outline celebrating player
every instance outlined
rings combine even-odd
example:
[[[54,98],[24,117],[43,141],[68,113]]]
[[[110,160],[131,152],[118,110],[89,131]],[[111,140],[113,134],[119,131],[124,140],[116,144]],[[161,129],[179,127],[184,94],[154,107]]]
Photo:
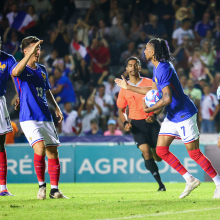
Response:
[[[21,45],[21,49],[24,54],[24,58],[13,66],[10,73],[15,77],[15,83],[20,99],[20,121],[21,127],[27,139],[34,150],[34,165],[38,181],[39,181],[39,190],[37,196],[38,199],[46,199],[45,166],[45,152],[48,158],[48,172],[50,177],[51,189],[49,196],[52,198],[67,198],[59,191],[58,186],[60,171],[60,166],[57,147],[60,143],[53,123],[51,114],[48,108],[47,100],[48,98],[55,108],[55,112],[60,122],[63,120],[63,116],[50,90],[50,84],[49,84],[47,71],[43,65],[38,64],[41,52],[40,45],[43,41],[38,39],[39,38],[31,36],[23,39]]]
[[[2,51],[0,51],[0,181],[1,189],[0,196],[13,196],[7,189],[6,183],[7,175],[7,158],[5,148],[5,144],[6,134],[13,131],[11,124],[10,118],[7,110],[5,97],[4,96],[6,92],[7,81],[10,74],[10,70],[11,68],[15,63],[16,62],[13,56],[6,53]],[[1,48],[1,44],[2,44],[1,40],[1,36],[0,39],[0,50]]]
[[[190,194],[190,192],[200,185],[200,181],[191,175],[180,162],[176,156],[169,151],[169,146],[176,137],[181,138],[185,145],[189,155],[195,162],[199,164],[204,171],[212,178],[216,185],[216,189],[213,198],[220,198],[220,178],[211,163],[199,149],[199,133],[196,120],[197,109],[193,102],[184,93],[173,65],[169,61],[172,59],[167,42],[161,38],[151,39],[148,43],[145,50],[145,55],[147,60],[152,62],[155,67],[153,73],[153,81],[152,88],[146,87],[136,87],[128,84],[124,78],[122,80],[118,79],[115,80],[117,84],[121,87],[138,93],[145,94],[152,89],[157,89],[163,93],[163,98],[154,105],[148,108],[145,105],[144,111],[148,113],[156,111],[166,106],[167,116],[162,123],[158,139],[156,151],[158,155],[172,167],[181,174],[186,181],[186,185],[185,189],[179,198],[183,198]]]
[[[127,91],[122,88],[119,93],[117,104],[119,108],[119,115],[120,119],[124,125],[126,131],[131,131],[135,142],[137,143],[137,147],[142,151],[142,155],[145,161],[145,166],[147,170],[149,170],[159,185],[158,191],[166,191],[165,187],[161,180],[157,165],[154,160],[161,161],[161,158],[157,156],[156,151],[156,147],[158,135],[160,129],[160,125],[156,119],[156,115],[159,114],[160,110],[156,112],[145,113],[143,109],[143,99],[144,95],[139,94],[129,91]],[[152,87],[152,80],[147,78],[141,78],[139,73],[141,69],[141,64],[139,59],[135,57],[129,57],[126,62],[126,69],[129,75],[129,84],[140,87],[148,86]],[[128,105],[129,109],[129,117],[132,122],[128,122],[124,114]]]

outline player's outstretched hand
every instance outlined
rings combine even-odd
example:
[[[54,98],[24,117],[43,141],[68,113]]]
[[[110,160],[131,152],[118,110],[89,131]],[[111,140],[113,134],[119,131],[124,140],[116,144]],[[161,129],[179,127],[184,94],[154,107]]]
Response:
[[[130,130],[132,127],[131,123],[128,123],[126,124],[124,129],[126,130],[124,131],[128,131],[126,132],[130,131]]]
[[[15,101],[15,110],[19,110],[20,108],[20,100],[18,96]]]
[[[220,85],[217,90],[217,98],[220,99]]]
[[[63,120],[63,115],[60,109],[61,108],[56,108],[55,111],[56,117],[60,118],[59,119],[58,123],[61,123]]]
[[[115,79],[115,83],[120,87],[127,90],[128,88],[127,89],[128,85],[128,84],[126,80],[123,75],[121,75],[122,79],[117,78]]]
[[[40,44],[43,43],[43,40],[40,40],[31,48],[30,53],[33,54],[37,52],[37,49]]]

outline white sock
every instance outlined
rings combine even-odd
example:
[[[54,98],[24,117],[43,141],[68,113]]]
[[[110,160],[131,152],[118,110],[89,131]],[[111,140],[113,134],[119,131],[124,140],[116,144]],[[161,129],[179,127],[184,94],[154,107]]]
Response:
[[[213,178],[212,178],[216,186],[219,185],[220,185],[220,178],[218,174]]]
[[[45,182],[43,182],[39,181],[39,186],[43,185]]]
[[[51,189],[58,189],[58,185],[51,185]]]
[[[7,189],[7,186],[5,185],[1,185],[1,191],[2,191]]]
[[[187,182],[187,178],[188,179],[193,176],[188,172],[186,172],[183,176],[183,177]]]

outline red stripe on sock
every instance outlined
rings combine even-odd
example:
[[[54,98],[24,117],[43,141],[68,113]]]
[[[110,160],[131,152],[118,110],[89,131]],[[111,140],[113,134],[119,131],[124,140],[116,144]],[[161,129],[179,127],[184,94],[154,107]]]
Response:
[[[0,166],[0,185],[6,185],[7,173],[7,158],[6,151],[2,152],[0,152],[0,163],[1,161]]]
[[[193,159],[210,177],[213,178],[217,175],[217,173],[215,169],[209,160],[200,150],[201,149],[198,149],[194,150],[188,151],[188,153],[191,159]],[[212,168],[211,171],[208,172],[208,171],[211,167]]]
[[[60,174],[60,167],[59,158],[55,159],[49,159],[48,157],[48,172],[50,177],[50,181],[51,185],[58,185]]]
[[[169,151],[169,147],[165,146],[158,146],[156,149],[157,155],[160,157],[166,162],[173,168],[182,175],[184,175],[187,171],[183,165],[182,165],[177,157]]]
[[[34,166],[38,181],[40,182],[44,182],[45,178],[45,155],[40,155],[34,154]]]

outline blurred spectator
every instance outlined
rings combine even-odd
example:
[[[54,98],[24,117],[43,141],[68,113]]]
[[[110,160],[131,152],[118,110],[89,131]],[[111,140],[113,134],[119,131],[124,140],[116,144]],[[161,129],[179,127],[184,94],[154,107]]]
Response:
[[[107,123],[108,125],[108,130],[104,132],[104,136],[122,136],[123,134],[121,131],[116,129],[116,121],[113,119],[109,119]]]
[[[124,24],[122,15],[120,14],[118,14],[116,18],[117,18],[117,24],[112,26],[111,25],[110,34],[111,38],[115,41],[118,47],[120,47],[127,43],[128,39],[127,37],[128,27],[126,24]]]
[[[14,140],[15,137],[18,136],[18,131],[19,131],[16,123],[12,121],[11,122],[11,123],[13,130],[12,132],[6,134],[6,139],[5,143],[7,144],[11,144],[15,143]]]
[[[91,119],[90,122],[91,130],[86,133],[86,135],[91,135],[102,136],[103,135],[103,131],[100,130],[98,124],[97,120],[95,119]]]
[[[64,105],[64,109],[63,114],[64,120],[62,122],[62,133],[69,134],[73,134],[77,135],[80,134],[82,129],[82,125],[78,117],[78,112],[72,109],[72,104],[70,102],[66,102]]]
[[[98,85],[104,84],[105,88],[105,94],[109,95],[114,99],[116,92],[117,94],[120,90],[120,87],[116,85],[114,81],[115,77],[116,76],[110,75],[108,76],[108,80],[107,82],[103,82],[103,80],[108,74],[108,72],[106,71],[104,71],[98,82]]]
[[[68,54],[69,50],[69,46],[70,40],[67,34],[67,31],[66,26],[64,20],[59,20],[56,27],[55,28],[51,34],[50,39],[50,41],[54,48],[55,49],[58,51],[60,57],[62,57],[66,54]]]
[[[102,83],[100,86],[99,84],[98,91],[98,95],[95,96],[95,102],[100,106],[102,110],[102,114],[105,116],[110,116],[113,112],[112,113],[113,109],[113,103],[114,105],[113,99],[110,95],[106,94],[105,93],[105,87]]]
[[[134,16],[131,20],[131,26],[130,30],[129,37],[132,41],[137,41],[135,40],[139,39],[140,35],[141,27],[139,18],[135,17]]]
[[[200,42],[202,38],[204,38],[206,35],[207,30],[211,30],[213,26],[213,24],[210,20],[210,14],[208,13],[204,13],[203,16],[203,20],[196,23],[195,30],[195,35],[198,42]]]
[[[19,46],[20,44],[18,40],[18,36],[17,31],[13,30],[9,27],[8,27],[5,32],[3,38],[3,48],[4,52],[8,53],[14,56],[15,56],[16,53],[19,52]]]
[[[174,48],[175,49],[180,45],[183,43],[183,38],[184,36],[188,36],[189,38],[189,40],[194,40],[194,35],[192,29],[190,29],[191,25],[191,20],[188,18],[184,18],[186,19],[183,19],[182,23],[182,27],[179,28],[174,31],[172,35],[172,45]]]
[[[181,85],[184,90],[184,92],[187,88],[187,77],[184,73],[183,75],[180,75],[179,78]]]
[[[217,55],[216,51],[215,50],[215,46],[212,46],[211,48],[210,42],[208,40],[204,40],[200,43],[202,43],[201,58],[205,64],[208,69],[209,67],[209,69],[214,75],[214,62]]]
[[[216,15],[215,18],[212,33],[213,31],[213,35],[216,43],[217,48],[220,49],[220,15]]]
[[[157,8],[157,15],[159,16],[159,20],[162,22],[165,27],[168,37],[168,41],[170,41],[172,35],[173,29],[173,25],[171,25],[173,22],[174,10],[173,8],[170,0],[161,0],[158,5]]]
[[[178,69],[177,67],[177,74],[179,78],[183,75],[185,75],[185,71],[184,68],[179,67]]]
[[[202,97],[199,112],[199,119],[201,122],[201,133],[215,133],[215,123],[214,121],[215,117],[218,113],[219,109],[219,104],[216,95],[215,95],[210,92],[211,90],[211,86],[208,84],[206,84],[203,89],[204,94]]]
[[[202,97],[202,92],[198,89],[194,87],[194,83],[193,79],[188,79],[187,83],[187,87],[188,88],[184,89],[184,93],[189,96],[189,97],[195,104],[198,109],[200,105],[200,101]]]
[[[117,0],[111,0],[110,3],[110,9],[109,16],[110,18],[109,23],[111,23],[111,25],[115,25],[117,24],[117,20],[116,17],[119,13],[119,9]]]
[[[109,39],[110,32],[110,28],[108,26],[107,28],[104,20],[100,20],[99,23],[99,29],[97,33],[96,38],[104,38]]]
[[[149,38],[148,38],[146,33],[142,30],[140,33],[140,38],[136,40],[135,45],[136,43],[136,48],[141,48],[141,49],[145,47],[145,46],[149,40]]]
[[[173,0],[172,3],[173,7],[175,11],[175,16],[176,20],[174,29],[176,29],[180,27],[181,25],[182,20],[186,18],[191,18],[189,19],[193,20],[194,14],[193,5],[192,7],[193,3],[191,3],[190,5],[188,0],[183,0],[179,1],[180,2],[180,4],[179,5],[177,0]]]
[[[44,59],[44,64],[46,68],[48,73],[51,74],[55,65],[55,64],[57,61],[58,55],[59,57],[58,51],[54,49],[51,53],[52,54],[47,55]]]
[[[39,18],[38,17],[38,16],[35,11],[35,9],[33,5],[29,5],[27,8],[27,13],[32,17],[33,21],[37,22]]]
[[[205,79],[206,77],[204,69],[205,68],[205,64],[202,60],[201,58],[200,49],[199,47],[195,47],[193,54],[190,58],[189,56],[188,64],[190,68],[190,78],[191,78],[196,82],[198,82],[198,79],[202,77],[203,78]]]
[[[214,77],[214,80],[213,80],[211,92],[215,94],[217,90],[220,85],[220,73],[218,72],[217,72]]]
[[[187,72],[189,72],[188,60],[189,60],[191,49],[189,46],[189,42],[190,40],[188,36],[184,36],[183,39],[183,43],[177,47],[175,51],[174,50],[173,55],[177,58],[175,59],[176,63],[175,67],[178,68],[182,68]]]
[[[102,45],[97,39],[93,39],[90,51],[89,53],[92,58],[91,64],[92,66],[92,78],[93,82],[97,82],[103,72],[104,71],[108,70],[110,62],[111,62],[109,49],[103,46]]]
[[[75,66],[74,62],[73,57],[72,55],[66,54],[64,57],[64,68],[63,75],[67,76],[72,75],[72,74],[74,71]]]
[[[146,36],[150,39],[155,38],[162,38],[166,39],[167,37],[166,29],[165,28],[163,24],[158,21],[158,17],[156,15],[150,14],[149,17],[149,23],[143,27],[143,31],[148,35]]]
[[[99,21],[99,20],[103,20],[104,19],[104,15],[102,11],[100,9],[96,1],[94,0],[92,1],[91,2],[91,6],[88,11],[85,19],[85,22],[90,25],[94,25],[97,26]]]
[[[74,27],[73,31],[77,33],[77,42],[83,43],[82,44],[86,47],[90,46],[89,45],[89,40],[88,36],[89,30],[89,25],[81,19],[79,19],[78,18],[76,26],[75,24]]]
[[[128,44],[128,49],[122,53],[120,59],[120,63],[124,65],[125,61],[131,56],[132,56],[133,53],[135,49],[135,44],[133,41]]]
[[[29,4],[27,1],[28,0],[19,0],[19,5],[18,3],[19,10],[21,10],[25,11]]]
[[[87,102],[82,97],[81,95],[80,100],[81,103],[80,106],[78,110],[78,116],[81,117],[82,123],[82,133],[86,133],[90,131],[91,129],[90,122],[92,119],[96,119],[99,120],[99,117],[102,113],[102,111],[100,107],[94,100],[94,93],[91,95],[93,96],[92,99],[88,99]],[[84,105],[86,109],[84,110],[83,111]],[[86,102],[86,107],[85,105]]]
[[[38,16],[43,15],[45,17],[47,16],[49,12],[52,8],[50,1],[46,0],[31,0],[30,3],[31,1],[31,5],[33,5]]]
[[[24,11],[19,10],[17,2],[13,2],[11,5],[10,10],[11,8],[11,12],[9,12],[6,16],[8,20],[10,27],[11,27],[23,33],[25,32],[25,30],[29,29],[36,25],[35,21],[33,21],[32,17]]]
[[[54,75],[56,82],[56,87],[51,90],[52,94],[57,95],[56,100],[60,106],[60,104],[63,104],[67,102],[74,103],[75,103],[76,99],[75,94],[72,83],[71,82],[66,76],[62,76],[62,72],[57,66],[54,71]]]

